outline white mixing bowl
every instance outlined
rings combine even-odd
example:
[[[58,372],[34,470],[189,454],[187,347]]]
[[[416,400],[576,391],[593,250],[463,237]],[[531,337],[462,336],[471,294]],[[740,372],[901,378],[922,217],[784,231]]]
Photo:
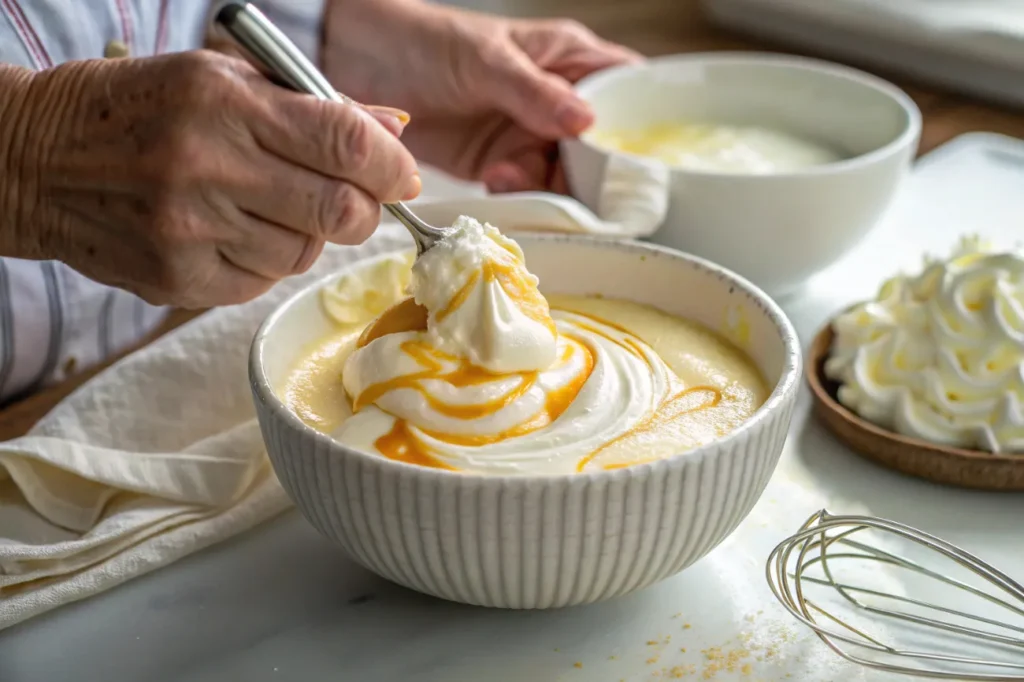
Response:
[[[842,161],[793,172],[770,175],[747,175],[671,169],[668,214],[652,241],[702,256],[731,268],[774,295],[787,294],[852,248],[874,226],[891,201],[915,154],[921,131],[921,113],[910,97],[890,83],[854,69],[812,59],[758,54],[701,53],[665,57],[596,73],[578,83],[577,91],[595,108],[596,128],[631,130],[676,121],[752,125],[778,130],[829,146],[845,155]],[[596,212],[611,152],[594,144],[584,137],[561,143],[571,192],[583,203]]]
[[[335,327],[321,307],[318,291],[343,273],[301,291],[273,312],[258,330],[252,346],[249,371],[259,421],[274,470],[299,509],[315,527],[368,569],[408,588],[458,602],[506,608],[551,608],[597,601],[628,593],[677,573],[702,557],[734,530],[763,492],[783,447],[797,393],[801,362],[798,339],[789,321],[770,298],[743,279],[711,263],[653,245],[612,242],[585,237],[521,235],[517,238],[544,292],[614,296],[646,304],[699,322],[739,344],[753,359],[773,390],[765,404],[745,423],[727,437],[668,459],[617,470],[559,476],[486,477],[420,467],[352,450],[304,424],[275,393],[297,361]]]

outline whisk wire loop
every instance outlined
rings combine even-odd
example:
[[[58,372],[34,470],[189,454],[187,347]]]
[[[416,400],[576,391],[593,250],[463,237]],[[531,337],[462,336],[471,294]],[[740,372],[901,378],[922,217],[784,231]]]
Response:
[[[1014,682],[1024,681],[1024,586],[972,554],[933,535],[890,520],[860,515],[836,516],[823,509],[810,517],[795,534],[780,543],[770,554],[765,574],[773,594],[796,619],[813,630],[828,647],[844,659],[873,669],[936,679],[967,679]],[[989,605],[1022,620],[1016,623],[944,604],[855,583],[860,581],[839,577],[842,564],[866,563],[879,572],[903,570]],[[828,589],[856,613],[880,618],[879,623],[904,624],[912,634],[945,637],[929,648],[917,643],[914,649],[898,646],[837,612],[837,608],[810,597],[810,591]],[[979,578],[992,592],[854,537],[874,533],[886,535],[915,544],[956,564]]]

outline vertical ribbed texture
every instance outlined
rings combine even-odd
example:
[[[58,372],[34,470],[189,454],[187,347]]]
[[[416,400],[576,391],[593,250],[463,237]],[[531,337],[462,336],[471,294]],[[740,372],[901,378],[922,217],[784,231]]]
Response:
[[[505,608],[549,608],[588,603],[622,595],[671,576],[695,562],[720,543],[745,518],[765,488],[782,451],[796,396],[795,386],[756,425],[722,441],[648,467],[557,479],[480,478],[448,475],[355,454],[326,439],[315,438],[256,397],[257,413],[273,466],[286,490],[309,521],[365,567],[408,588],[458,602]]]

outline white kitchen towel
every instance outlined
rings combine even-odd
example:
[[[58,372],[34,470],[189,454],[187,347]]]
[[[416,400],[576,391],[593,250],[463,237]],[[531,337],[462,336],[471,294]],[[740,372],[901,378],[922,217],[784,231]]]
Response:
[[[387,225],[361,247],[329,247],[309,273],[282,282],[269,293],[250,303],[211,311],[112,366],[63,401],[25,436],[0,444],[0,629],[52,608],[96,594],[250,528],[291,506],[270,467],[255,419],[247,376],[247,353],[256,328],[276,304],[301,287],[355,260],[412,244],[402,229]]]

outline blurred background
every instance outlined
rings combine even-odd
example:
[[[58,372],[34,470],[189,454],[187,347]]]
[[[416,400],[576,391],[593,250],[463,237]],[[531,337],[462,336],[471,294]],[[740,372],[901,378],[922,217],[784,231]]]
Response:
[[[441,4],[445,4],[512,16],[532,16],[569,17],[582,21],[598,33],[650,54],[662,54],[679,51],[679,40],[693,33],[693,25],[700,17],[700,1],[692,0],[441,0]]]
[[[863,67],[886,76],[904,79],[1003,104],[1024,107],[1024,0],[440,0],[446,4],[515,16],[564,16],[580,20],[602,35],[650,55],[689,51],[732,49],[786,51],[827,58]]]

